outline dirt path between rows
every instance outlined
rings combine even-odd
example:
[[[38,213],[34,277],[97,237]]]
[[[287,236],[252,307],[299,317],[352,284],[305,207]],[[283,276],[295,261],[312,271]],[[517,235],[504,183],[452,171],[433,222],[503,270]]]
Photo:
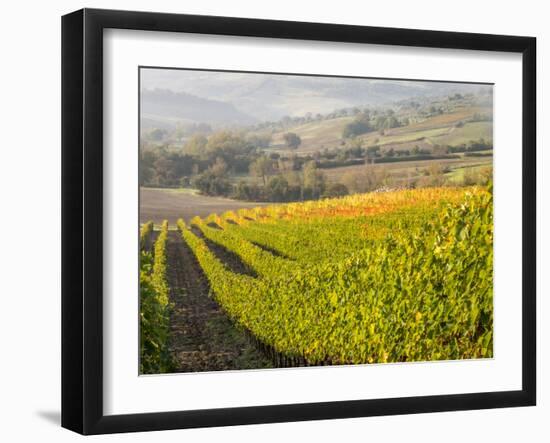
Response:
[[[168,280],[170,288],[170,298],[173,305],[170,321],[170,334],[168,346],[176,364],[175,372],[191,372],[261,368],[272,367],[271,362],[249,342],[244,332],[236,328],[216,302],[211,297],[208,281],[194,255],[177,231],[169,231],[167,244]]]

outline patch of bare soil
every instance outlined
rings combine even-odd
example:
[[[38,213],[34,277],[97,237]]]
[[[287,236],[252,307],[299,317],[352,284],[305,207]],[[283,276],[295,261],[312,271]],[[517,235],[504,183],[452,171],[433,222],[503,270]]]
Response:
[[[168,279],[170,288],[170,297],[173,307],[170,320],[170,335],[168,345],[170,351],[174,358],[176,366],[175,372],[193,372],[227,370],[265,368],[272,367],[271,361],[260,352],[248,339],[244,331],[235,326],[211,296],[208,281],[194,255],[182,239],[180,232],[170,231],[168,235],[167,251],[168,271]]]
[[[154,244],[160,232],[159,231],[155,231],[153,230],[145,241],[144,248],[145,251],[150,253],[154,253]]]
[[[196,216],[205,217],[213,213],[221,214],[226,211],[244,208],[250,208],[267,205],[264,203],[239,201],[221,197],[215,197],[179,192],[175,190],[161,189],[141,188],[139,197],[140,199],[140,222],[144,223],[151,220],[158,224],[162,223],[165,219],[172,223],[176,223],[177,219],[182,218],[187,221]]]

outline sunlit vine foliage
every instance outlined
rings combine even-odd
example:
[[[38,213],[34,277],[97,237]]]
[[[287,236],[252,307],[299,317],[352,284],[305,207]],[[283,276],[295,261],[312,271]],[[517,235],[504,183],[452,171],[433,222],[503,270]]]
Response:
[[[169,329],[169,288],[166,275],[167,271],[166,246],[168,231],[168,222],[164,221],[159,234],[154,244],[153,254],[142,249],[140,253],[140,373],[145,374],[169,372],[172,367],[172,361],[167,349],[167,341]]]
[[[243,210],[191,221],[209,239],[231,250],[259,274],[257,278],[233,273],[183,221],[177,223],[184,239],[195,254],[209,281],[216,299],[232,319],[248,330],[259,340],[285,355],[302,357],[309,363],[353,364],[493,357],[493,209],[491,188],[434,188],[353,196],[344,198]],[[223,229],[214,229],[206,222],[213,222]]]

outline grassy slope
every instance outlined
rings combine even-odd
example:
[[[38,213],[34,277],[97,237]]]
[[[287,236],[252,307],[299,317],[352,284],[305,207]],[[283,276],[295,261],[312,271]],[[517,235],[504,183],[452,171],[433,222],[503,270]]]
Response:
[[[461,128],[455,128],[455,124],[461,121],[467,121],[477,112],[488,112],[486,108],[471,107],[459,110],[454,113],[439,115],[405,127],[388,130],[385,135],[380,135],[377,131],[367,134],[361,138],[367,146],[377,144],[386,148],[403,149],[410,149],[417,145],[421,147],[427,147],[436,144],[448,144],[455,145],[478,139],[482,137],[488,140],[492,139],[492,122],[475,122],[467,123]],[[344,117],[336,119],[312,122],[289,129],[302,137],[302,145],[294,152],[298,154],[312,152],[326,148],[332,149],[340,147],[342,140],[341,135],[346,124],[353,120],[353,117]],[[283,131],[273,134],[273,146],[284,151],[288,150],[284,148]]]
[[[353,117],[344,117],[333,119],[313,122],[298,126],[288,130],[297,134],[302,138],[302,145],[294,152],[298,153],[303,152],[310,152],[326,148],[332,148],[340,145],[342,131],[346,124],[352,121]],[[274,133],[272,143],[275,146],[279,146],[284,145],[283,136],[284,132]]]
[[[488,140],[493,140],[493,126],[492,122],[471,122],[466,124],[461,128],[455,128],[446,135],[435,138],[432,142],[440,144],[446,144],[455,146],[464,143],[481,138]]]

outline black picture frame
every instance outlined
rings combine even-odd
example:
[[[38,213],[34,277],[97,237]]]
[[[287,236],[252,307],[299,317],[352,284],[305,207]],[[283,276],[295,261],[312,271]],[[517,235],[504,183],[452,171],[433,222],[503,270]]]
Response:
[[[64,16],[62,20],[62,426],[82,434],[95,434],[310,420],[524,406],[536,404],[536,38],[526,37],[402,29],[173,14],[83,9]],[[103,110],[103,30],[108,28],[307,40],[505,52],[522,54],[523,76],[522,118],[523,223],[522,242],[522,390],[493,392],[299,404],[289,404],[122,415],[103,415],[103,344],[102,340],[103,314],[102,286],[103,246]]]

